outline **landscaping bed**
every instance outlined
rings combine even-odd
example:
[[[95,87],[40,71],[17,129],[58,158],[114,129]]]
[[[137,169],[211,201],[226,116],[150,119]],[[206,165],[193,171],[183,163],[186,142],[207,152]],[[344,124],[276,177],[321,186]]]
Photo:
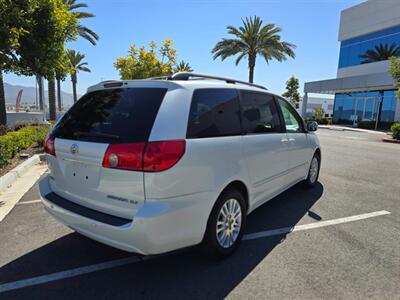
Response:
[[[21,151],[21,153],[26,153],[30,157],[26,158],[20,158],[19,153],[13,158],[4,166],[0,168],[0,177],[6,174],[20,164],[25,161],[29,158],[36,154],[40,154],[43,153],[43,147],[38,145],[34,145],[26,149]]]
[[[0,176],[2,176],[22,162],[27,159],[20,158],[20,153],[26,153],[30,157],[35,154],[41,153],[43,150],[43,142],[49,131],[50,126],[42,125],[37,125],[33,126],[26,126],[13,131],[9,131],[2,135],[0,135]]]
[[[392,143],[400,144],[400,140],[389,138],[383,138],[382,140],[383,142]]]

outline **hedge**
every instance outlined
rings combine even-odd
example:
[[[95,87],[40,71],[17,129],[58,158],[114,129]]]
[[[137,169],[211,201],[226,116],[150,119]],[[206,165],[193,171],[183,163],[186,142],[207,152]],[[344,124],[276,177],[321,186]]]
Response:
[[[391,126],[391,130],[393,139],[395,139],[400,140],[400,123],[395,123]]]
[[[28,126],[24,127],[17,131],[13,131],[9,132],[4,135],[0,136],[0,168],[8,164],[9,160],[19,153],[21,150],[29,148],[33,144],[43,145],[44,140],[48,133],[50,128],[49,126]]]
[[[375,129],[375,125],[376,121],[368,121],[364,120],[366,121],[359,121],[357,122],[357,126],[358,128],[369,129]],[[385,130],[389,130],[393,122],[388,122],[380,121],[378,124],[378,129]]]
[[[322,117],[324,118],[315,119],[316,122],[320,125],[331,125],[332,123],[332,118],[330,117]]]

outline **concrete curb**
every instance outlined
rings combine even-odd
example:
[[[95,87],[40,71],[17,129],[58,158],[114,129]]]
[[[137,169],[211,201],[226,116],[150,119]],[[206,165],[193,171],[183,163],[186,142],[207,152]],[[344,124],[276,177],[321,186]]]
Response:
[[[378,131],[370,130],[354,128],[346,127],[340,127],[324,125],[319,125],[318,128],[331,130],[338,131],[348,131],[365,133],[378,134],[382,135],[386,135],[389,133]]]
[[[397,140],[389,138],[383,138],[382,141],[388,143],[400,144],[400,140]]]
[[[40,162],[40,155],[34,155],[16,167],[0,178],[0,192],[4,191],[6,188],[10,187],[15,180],[20,177],[24,174],[33,166]]]

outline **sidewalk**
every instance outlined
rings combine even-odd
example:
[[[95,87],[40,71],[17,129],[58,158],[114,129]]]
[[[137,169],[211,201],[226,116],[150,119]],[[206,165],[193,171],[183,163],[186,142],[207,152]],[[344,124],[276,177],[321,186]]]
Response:
[[[350,131],[367,133],[383,135],[388,135],[389,133],[390,132],[383,131],[371,130],[367,129],[363,129],[354,127],[337,125],[319,125],[318,128],[325,129],[340,131]]]
[[[29,161],[26,161],[15,168],[5,175],[0,178],[0,222],[4,219],[17,203],[23,196],[36,182],[47,170],[47,164],[43,162],[40,162],[39,156],[37,155],[30,158]]]

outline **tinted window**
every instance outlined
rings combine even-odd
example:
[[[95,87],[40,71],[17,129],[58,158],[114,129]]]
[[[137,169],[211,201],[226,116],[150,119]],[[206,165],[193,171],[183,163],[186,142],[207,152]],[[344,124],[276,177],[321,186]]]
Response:
[[[271,133],[282,132],[278,111],[276,105],[274,101],[273,96],[265,94],[249,92],[242,92],[241,104],[242,110],[242,117],[243,127],[246,133]]]
[[[141,141],[147,141],[149,136],[156,116],[167,89],[157,88],[119,88],[92,92],[85,95],[66,113],[54,129],[53,132],[56,137],[68,139],[109,143],[129,143]]]
[[[200,89],[194,91],[193,97],[190,110],[187,135],[188,138],[195,138],[212,137],[236,135],[241,133],[239,114],[239,104],[237,91],[233,89]]]
[[[289,132],[304,132],[303,123],[302,119],[301,118],[297,113],[293,107],[287,102],[281,99],[278,99],[281,108],[285,123],[286,131]]]

